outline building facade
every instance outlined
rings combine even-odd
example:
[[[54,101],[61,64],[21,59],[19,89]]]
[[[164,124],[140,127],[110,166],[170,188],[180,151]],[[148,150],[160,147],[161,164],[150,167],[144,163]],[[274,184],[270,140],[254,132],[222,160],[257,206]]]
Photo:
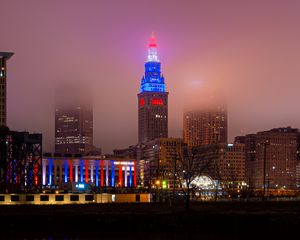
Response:
[[[14,53],[4,52],[0,52],[0,126],[6,126],[7,124],[7,61],[13,54]]]
[[[113,158],[91,157],[65,157],[43,156],[42,175],[42,185],[45,187],[53,187],[64,188],[71,190],[75,185],[82,184],[82,186],[107,187],[136,187],[137,185],[136,159]]]
[[[195,147],[204,145],[213,144],[227,143],[227,111],[225,107],[221,106],[216,106],[218,107],[212,109],[194,110],[188,110],[184,112],[183,124],[183,128],[184,142],[188,144],[189,147]]]
[[[4,193],[11,192],[9,193],[35,192],[39,191],[41,187],[42,151],[42,134],[31,134],[27,132],[21,132],[11,131],[6,127],[0,125],[0,192]]]
[[[136,160],[137,156],[137,147],[135,144],[134,146],[130,146],[127,148],[119,149],[115,149],[113,150],[113,154],[115,157],[124,158],[135,158]]]
[[[80,93],[77,89],[70,91],[62,89],[57,93],[57,97],[55,113],[55,152],[60,153],[83,154],[87,154],[93,150],[93,107],[92,100],[83,93],[85,92]],[[84,98],[79,97],[81,94],[85,96]]]
[[[217,144],[205,145],[197,147],[193,147],[194,154],[196,159],[200,162],[201,175],[206,175],[212,179],[224,184],[229,182],[234,183],[240,183],[245,182],[245,144],[241,143],[235,143],[231,144]]]
[[[142,151],[141,164],[142,162],[141,170],[141,176],[143,176],[142,182],[145,187],[152,187],[157,184],[157,180],[160,185],[163,184],[165,188],[173,188],[174,184],[178,186],[178,180],[174,174],[176,174],[176,161],[183,156],[183,152],[185,145],[181,138],[158,138],[144,144],[141,150]]]
[[[288,127],[286,128],[278,128],[267,131],[259,132],[256,134],[246,135],[246,178],[249,185],[256,189],[277,189],[290,189],[292,190],[297,188],[296,179],[297,181],[297,166],[299,163],[299,133],[298,129]]]
[[[232,144],[221,144],[219,148],[220,158],[219,156],[218,164],[218,168],[220,180],[226,182],[245,182],[245,144],[241,143],[236,143]]]
[[[138,95],[138,143],[148,142],[157,138],[168,137],[168,92],[166,92],[164,77],[161,73],[161,64],[158,57],[157,50],[157,46],[156,39],[153,34],[148,45],[148,58],[145,64],[145,73],[142,79],[140,88],[140,92]]]

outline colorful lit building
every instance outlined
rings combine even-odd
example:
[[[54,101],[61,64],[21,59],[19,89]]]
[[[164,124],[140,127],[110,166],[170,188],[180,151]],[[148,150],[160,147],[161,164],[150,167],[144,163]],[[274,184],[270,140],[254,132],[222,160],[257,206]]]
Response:
[[[74,184],[78,188],[85,188],[87,185],[95,187],[136,187],[137,185],[136,159],[112,158],[90,157],[56,157],[47,155],[47,157],[44,155],[42,166],[42,185],[45,187],[56,187],[70,190]]]
[[[148,56],[147,60],[145,64],[145,73],[141,81],[140,92],[138,95],[138,142],[141,143],[147,142],[153,140],[157,138],[168,137],[168,93],[166,90],[164,78],[161,72],[161,64],[158,57],[157,48],[157,44],[155,36],[154,37],[153,33],[148,46]]]
[[[14,53],[4,52],[0,52],[0,126],[6,126],[7,124],[7,80],[7,69],[6,64],[7,66],[7,61],[13,54]]]

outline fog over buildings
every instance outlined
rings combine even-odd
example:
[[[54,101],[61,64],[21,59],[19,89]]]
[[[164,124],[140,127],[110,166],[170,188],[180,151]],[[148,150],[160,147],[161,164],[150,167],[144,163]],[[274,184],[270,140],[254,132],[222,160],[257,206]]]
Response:
[[[182,137],[182,123],[184,106],[190,99],[194,103],[206,102],[210,97],[217,98],[222,95],[227,101],[229,142],[234,136],[289,125],[300,128],[300,120],[299,102],[300,74],[299,62],[300,56],[299,1],[255,0],[247,3],[236,0],[220,1],[179,1],[175,5],[172,0],[160,1],[156,0],[148,1],[128,0],[117,4],[107,1],[23,1],[1,0],[0,26],[1,32],[0,45],[2,51],[15,52],[14,56],[8,63],[8,115],[7,124],[12,129],[43,133],[44,149],[48,151],[54,151],[55,88],[64,81],[83,81],[93,88],[94,124],[94,144],[103,148],[104,152],[109,152],[113,149],[137,143],[137,97],[147,55],[147,47],[148,39],[152,31],[156,33],[162,70],[166,81],[166,89],[169,93],[169,136]],[[194,84],[194,93],[184,91]]]

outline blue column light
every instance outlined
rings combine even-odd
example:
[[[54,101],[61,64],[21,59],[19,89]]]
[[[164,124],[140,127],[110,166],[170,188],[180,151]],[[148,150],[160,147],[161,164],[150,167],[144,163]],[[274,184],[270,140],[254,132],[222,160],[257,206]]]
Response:
[[[52,173],[53,159],[49,158],[48,161],[48,185],[52,185]]]
[[[16,165],[16,161],[14,158],[13,163],[13,173],[14,173],[12,181],[14,183],[16,183],[17,173],[16,174],[17,169]]]
[[[67,160],[64,160],[64,176],[65,174],[64,178],[64,182],[67,183],[68,179],[68,165]]]
[[[132,167],[133,166],[129,165],[130,172],[129,183],[130,187],[132,187]],[[130,163],[131,163],[131,162],[130,161]]]
[[[115,179],[114,164],[114,160],[112,160],[110,161],[111,165],[111,187],[114,187],[115,185]]]
[[[95,179],[97,188],[99,185],[99,162],[97,159],[95,162],[95,168],[96,174]]]
[[[80,160],[80,181],[82,184],[83,180],[83,160]]]

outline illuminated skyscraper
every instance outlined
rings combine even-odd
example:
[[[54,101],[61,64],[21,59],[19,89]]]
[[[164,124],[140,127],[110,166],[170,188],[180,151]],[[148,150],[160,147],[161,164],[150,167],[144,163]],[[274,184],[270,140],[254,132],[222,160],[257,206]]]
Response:
[[[90,98],[91,94],[87,92],[82,88],[79,89],[73,86],[66,89],[60,89],[57,94],[56,106],[55,113],[55,152],[60,153],[82,154],[86,154],[93,150],[93,110],[92,99]]]
[[[164,78],[161,72],[161,64],[158,57],[157,50],[157,45],[155,36],[152,34],[148,47],[148,56],[147,60],[145,64],[145,73],[142,79],[140,88],[140,92],[138,95],[138,137],[139,143],[147,142],[156,138],[168,137],[168,92],[166,92]]]
[[[194,147],[195,146],[200,146],[209,144],[213,144],[226,143],[227,141],[227,112],[225,107],[221,106],[216,106],[218,107],[205,109],[200,109],[185,111],[184,116],[183,122],[184,136],[184,142],[188,144],[188,146]]]
[[[0,52],[0,126],[2,125],[6,126],[7,118],[7,99],[6,95],[7,89],[7,78],[6,80],[7,75],[6,66],[6,62],[13,54],[14,53],[4,52]]]

